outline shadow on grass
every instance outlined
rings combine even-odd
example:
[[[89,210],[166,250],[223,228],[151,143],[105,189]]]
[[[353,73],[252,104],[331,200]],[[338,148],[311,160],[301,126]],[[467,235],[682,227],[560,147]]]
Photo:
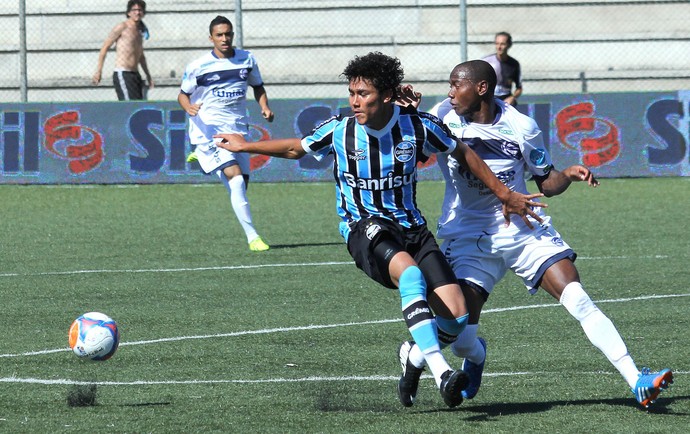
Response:
[[[166,406],[171,404],[171,402],[144,402],[140,403],[135,403],[125,404],[119,405],[122,407],[138,407],[159,406]]]
[[[346,247],[345,242],[329,242],[325,243],[306,243],[284,244],[271,244],[270,247],[271,250],[276,249],[299,248],[297,247],[310,247],[333,246],[341,246]]]
[[[457,408],[451,409],[442,409],[422,411],[418,413],[451,412],[457,412],[474,413],[476,414],[465,418],[466,421],[481,421],[496,417],[513,415],[518,414],[525,414],[546,412],[558,406],[589,405],[610,405],[634,408],[652,414],[661,414],[681,416],[689,416],[690,412],[681,412],[669,410],[666,406],[678,402],[690,401],[690,395],[683,396],[661,397],[647,409],[643,408],[632,398],[593,399],[587,400],[570,400],[539,402],[511,403],[483,405],[467,405],[467,401]]]

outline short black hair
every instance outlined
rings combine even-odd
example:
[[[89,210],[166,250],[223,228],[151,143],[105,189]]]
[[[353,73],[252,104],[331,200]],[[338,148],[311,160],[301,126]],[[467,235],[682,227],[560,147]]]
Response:
[[[457,79],[467,79],[474,83],[486,80],[490,95],[493,97],[495,87],[497,83],[497,75],[491,64],[483,60],[472,60],[461,63],[455,66],[451,73],[450,77],[451,81]]]
[[[404,72],[399,59],[385,55],[379,52],[371,52],[363,56],[357,56],[349,62],[342,74],[348,81],[359,78],[369,80],[376,89],[381,93],[388,90],[395,92],[402,82],[404,78]]]
[[[213,33],[213,27],[218,26],[216,25],[226,24],[230,26],[231,30],[233,30],[233,28],[232,24],[229,19],[223,16],[219,15],[218,14],[211,22],[209,26],[209,34],[212,35]]]
[[[126,14],[128,14],[134,6],[139,6],[145,14],[146,8],[146,2],[143,0],[129,0],[127,4]]]

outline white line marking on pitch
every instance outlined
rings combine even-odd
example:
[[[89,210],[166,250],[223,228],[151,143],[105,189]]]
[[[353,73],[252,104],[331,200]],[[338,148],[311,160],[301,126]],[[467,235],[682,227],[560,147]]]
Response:
[[[351,261],[333,261],[331,262],[303,263],[290,263],[245,265],[202,267],[178,268],[144,269],[105,269],[83,270],[61,271],[30,273],[4,273],[0,274],[0,278],[5,277],[39,276],[70,275],[106,273],[167,273],[178,272],[201,271],[235,270],[288,267],[329,266],[351,265],[355,263]],[[665,255],[651,255],[647,256],[612,256],[590,257],[578,257],[578,259],[583,260],[646,259],[665,259],[669,257]]]
[[[216,334],[174,337],[128,342],[121,342],[119,346],[145,345],[157,343],[176,342],[185,340],[208,339],[263,334],[324,329],[355,326],[392,323],[402,321],[402,319],[385,319],[379,320],[333,324],[273,328],[256,330],[249,330],[234,332]],[[602,300],[597,300],[596,303],[612,303],[644,300],[674,298],[685,297],[690,296],[690,292],[685,294],[653,295],[625,298]],[[500,308],[487,309],[483,311],[484,314],[541,308],[556,307],[561,305],[556,303],[519,306]],[[69,348],[54,349],[13,354],[0,354],[0,358],[40,355],[71,351]]]
[[[94,273],[154,273],[177,272],[199,271],[222,270],[236,270],[266,268],[287,267],[328,266],[333,265],[349,265],[354,263],[350,261],[344,262],[299,263],[264,264],[256,265],[221,266],[209,267],[182,268],[160,269],[113,269],[63,271],[30,273],[8,273],[0,274],[0,277],[42,276],[87,274]]]
[[[298,378],[281,378],[250,380],[226,380],[222,379],[214,380],[157,380],[147,381],[143,380],[114,382],[115,381],[98,381],[94,382],[62,379],[47,379],[10,377],[0,378],[0,383],[38,384],[45,385],[89,385],[93,384],[104,386],[171,385],[223,384],[255,384],[278,383],[317,382],[340,381],[398,381],[400,376],[387,376],[374,375],[370,376],[347,376],[325,377],[314,376]],[[508,372],[484,373],[482,377],[529,376],[540,376],[553,374],[562,376],[562,372],[555,372],[538,371],[534,372]],[[615,375],[619,373],[611,372],[595,371],[593,372],[581,372],[578,374],[589,375]],[[674,375],[690,373],[686,371],[674,371]],[[428,373],[421,378],[433,378]]]

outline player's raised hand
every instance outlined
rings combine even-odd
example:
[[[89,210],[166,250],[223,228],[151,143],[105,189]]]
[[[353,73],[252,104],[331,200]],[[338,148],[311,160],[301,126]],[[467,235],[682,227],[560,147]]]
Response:
[[[572,182],[577,182],[586,181],[589,186],[596,187],[599,185],[599,182],[589,168],[585,167],[586,166],[576,164],[568,167],[562,171]]]
[[[396,95],[395,104],[402,106],[406,106],[411,105],[416,108],[418,108],[422,98],[422,93],[414,90],[413,86],[409,84],[405,84],[400,86],[397,90]]]
[[[242,152],[242,147],[246,142],[244,138],[241,134],[217,134],[212,137],[215,139],[214,142],[218,147],[225,149],[232,152]]]
[[[502,209],[505,220],[505,225],[509,227],[510,221],[510,214],[516,214],[520,216],[527,226],[531,229],[534,229],[528,217],[528,216],[540,223],[543,223],[542,218],[534,212],[533,207],[548,207],[544,203],[531,200],[545,195],[541,193],[527,194],[527,195],[511,191],[507,200],[502,205]]]

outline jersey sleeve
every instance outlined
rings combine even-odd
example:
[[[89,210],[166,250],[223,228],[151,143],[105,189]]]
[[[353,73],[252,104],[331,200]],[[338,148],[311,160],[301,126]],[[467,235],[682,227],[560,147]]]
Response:
[[[257,87],[263,85],[263,80],[260,71],[258,63],[256,59],[252,53],[249,53],[249,58],[251,62],[251,70],[247,78],[247,84],[252,87]]]
[[[521,146],[521,150],[526,164],[530,173],[538,177],[546,176],[552,170],[553,166],[551,157],[548,151],[544,146],[542,133],[540,131],[537,135],[525,141]]]
[[[191,95],[197,87],[196,73],[196,69],[192,65],[188,65],[186,68],[182,78],[181,89],[182,92],[188,95]]]
[[[333,138],[334,132],[340,119],[340,116],[334,116],[319,125],[309,134],[303,137],[301,141],[302,146],[306,153],[311,155],[319,161],[332,152]]]
[[[435,153],[442,153],[447,154],[452,152],[457,145],[457,139],[449,129],[444,125],[440,119],[433,115],[423,112],[419,112],[419,116],[427,131],[427,138],[422,151],[428,156]]]
[[[533,175],[539,177],[547,175],[553,167],[552,159],[544,144],[543,134],[534,120],[527,116],[519,114],[512,118],[511,124],[514,131],[518,132],[520,150],[528,170]],[[505,104],[506,110],[514,113],[518,113],[515,109]]]

